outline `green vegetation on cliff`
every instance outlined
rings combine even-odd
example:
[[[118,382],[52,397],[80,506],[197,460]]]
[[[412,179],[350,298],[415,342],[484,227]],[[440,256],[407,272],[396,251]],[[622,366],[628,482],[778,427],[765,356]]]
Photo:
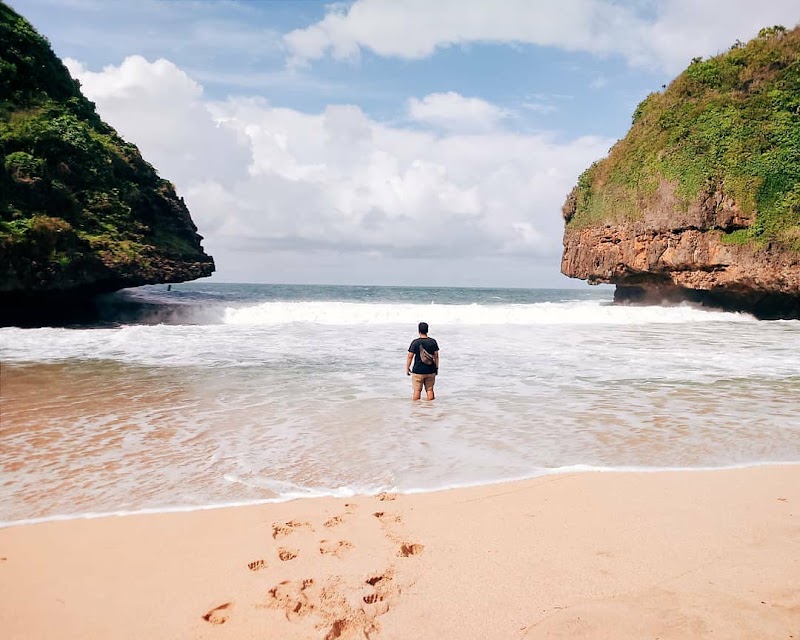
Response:
[[[0,292],[107,290],[144,283],[191,279],[212,273],[213,261],[202,251],[196,229],[182,200],[178,198],[172,184],[160,178],[134,145],[125,142],[97,116],[94,105],[81,94],[79,86],[50,47],[25,19],[0,1],[0,145]]]
[[[564,210],[569,227],[636,220],[663,182],[674,185],[679,204],[685,208],[716,192],[733,199],[743,213],[755,219],[752,225],[725,235],[728,242],[779,242],[800,251],[800,28],[789,31],[780,26],[761,30],[758,36],[747,44],[737,43],[727,52],[707,60],[697,59],[662,92],[650,94],[636,109],[629,134],[612,148],[608,157],[596,163],[583,173]]]

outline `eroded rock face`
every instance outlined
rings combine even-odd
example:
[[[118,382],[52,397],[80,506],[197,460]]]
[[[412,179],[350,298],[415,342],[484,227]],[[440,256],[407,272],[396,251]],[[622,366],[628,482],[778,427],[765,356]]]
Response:
[[[765,318],[800,317],[800,164],[796,158],[800,135],[800,28],[765,27],[748,43],[736,42],[729,50],[708,59],[697,58],[662,91],[652,93],[636,107],[628,134],[611,147],[607,156],[585,169],[562,209],[566,223],[562,272],[568,276],[617,285],[617,301],[689,300],[749,312]]]
[[[0,324],[44,321],[70,307],[85,308],[92,296],[138,285],[186,281],[210,275],[215,267],[213,259],[205,253],[188,209],[172,183],[160,177],[134,145],[122,139],[112,127],[104,123],[48,43],[22,16],[0,1],[0,145]]]
[[[618,284],[615,299],[622,302],[694,301],[724,308],[748,311],[765,318],[789,317],[800,318],[800,254],[787,250],[776,242],[763,246],[730,244],[723,240],[724,234],[751,225],[752,219],[742,214],[735,202],[718,192],[705,194],[685,211],[681,211],[674,196],[674,185],[661,183],[656,197],[642,212],[642,218],[636,221],[579,228],[566,227],[561,269],[565,275],[586,280],[592,284]],[[570,198],[563,211],[565,218],[570,218]]]

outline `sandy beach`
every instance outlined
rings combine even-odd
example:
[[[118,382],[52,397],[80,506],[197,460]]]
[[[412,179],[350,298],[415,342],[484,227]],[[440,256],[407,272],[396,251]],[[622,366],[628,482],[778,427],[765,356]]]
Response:
[[[414,495],[384,495],[343,499],[319,499],[181,513],[97,518],[12,527],[0,531],[0,634],[5,640],[187,638],[373,638],[774,638],[800,638],[800,465],[716,471],[562,474],[513,483]]]

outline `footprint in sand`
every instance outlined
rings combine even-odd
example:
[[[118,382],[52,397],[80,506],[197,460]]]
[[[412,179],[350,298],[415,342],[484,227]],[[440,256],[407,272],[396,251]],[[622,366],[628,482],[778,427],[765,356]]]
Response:
[[[227,602],[212,609],[202,616],[204,620],[212,624],[220,625],[225,623],[228,620],[233,603]]]
[[[306,579],[298,581],[283,581],[268,592],[270,599],[267,603],[268,607],[284,610],[287,620],[295,621],[312,613],[315,607],[308,593],[314,586],[314,579]]]
[[[281,561],[287,561],[295,559],[299,555],[299,550],[295,549],[290,549],[281,547],[278,551],[278,556]]]
[[[327,528],[331,528],[337,526],[343,522],[343,518],[340,516],[333,516],[325,522],[323,526]]]
[[[424,545],[417,543],[402,543],[397,554],[400,557],[406,557],[418,555],[422,553],[424,549]]]
[[[383,597],[376,593],[372,593],[363,597],[363,602],[367,604],[374,604],[383,600]]]
[[[387,579],[386,575],[377,575],[379,576],[374,576],[370,578],[365,581],[367,585],[374,586],[376,585],[380,582]]]
[[[342,618],[334,621],[330,629],[323,640],[334,640],[342,637],[343,634],[346,633],[351,625],[347,619]]]
[[[377,498],[381,501],[394,501],[396,498],[396,494],[394,494],[386,492],[381,492],[383,493],[378,494]]]
[[[389,602],[385,601],[385,597],[377,593],[373,593],[367,595],[362,598],[364,603],[361,608],[364,613],[370,618],[374,619],[388,612],[390,607]]]
[[[262,569],[266,568],[266,564],[263,559],[260,559],[249,562],[247,566],[250,571],[258,571]]]
[[[273,533],[272,534],[273,539],[284,537],[289,535],[298,529],[306,529],[313,532],[313,528],[309,522],[302,522],[293,520],[283,523],[273,523],[272,528]]]
[[[374,589],[362,597],[363,604],[362,609],[364,613],[373,618],[373,619],[389,611],[389,597],[397,594],[396,590],[392,586],[393,572],[390,570],[383,574],[372,576],[364,582]]]
[[[332,577],[321,582],[310,579],[281,582],[269,591],[266,602],[256,606],[282,611],[289,622],[296,623],[311,619],[323,640],[373,638],[381,631],[378,618],[388,612],[391,604],[400,593],[398,586],[393,584],[394,571],[390,568],[379,574],[369,574],[362,584],[362,591],[354,584],[344,581],[339,577]]]
[[[402,517],[398,515],[391,514],[381,511],[379,511],[372,514],[374,517],[378,519],[382,522],[388,522],[390,521],[398,524],[402,523]]]
[[[354,546],[351,542],[344,540],[337,541],[321,540],[319,550],[321,555],[332,555],[339,557],[344,552],[350,549]]]

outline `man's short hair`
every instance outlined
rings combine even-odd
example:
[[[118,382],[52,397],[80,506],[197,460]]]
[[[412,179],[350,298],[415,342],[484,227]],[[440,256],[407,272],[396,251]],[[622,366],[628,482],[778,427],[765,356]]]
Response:
[[[427,334],[429,329],[429,325],[425,322],[420,322],[418,326],[418,332],[422,334]]]

